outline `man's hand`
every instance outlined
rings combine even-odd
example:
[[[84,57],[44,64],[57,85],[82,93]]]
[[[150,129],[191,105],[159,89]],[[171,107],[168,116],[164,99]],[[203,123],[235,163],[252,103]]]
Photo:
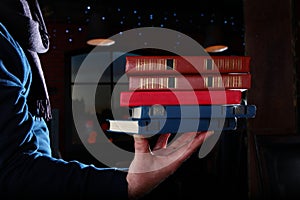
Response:
[[[135,135],[134,137],[135,155],[133,160],[129,167],[129,171],[127,176],[128,186],[128,194],[130,199],[137,199],[141,197],[152,190],[169,176],[177,170],[184,161],[192,155],[204,141],[205,137],[213,133],[214,132],[191,132],[182,134],[168,145],[168,139],[170,136],[170,134],[164,134],[160,135],[152,151],[149,145],[148,139],[140,135]]]

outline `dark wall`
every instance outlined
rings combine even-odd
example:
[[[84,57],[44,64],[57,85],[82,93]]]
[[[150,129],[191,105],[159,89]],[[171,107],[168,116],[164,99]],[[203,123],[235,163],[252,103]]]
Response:
[[[300,114],[300,110],[299,106],[300,102],[300,11],[300,2],[295,0],[294,0],[293,5],[293,16],[294,14],[293,22],[293,26],[294,42],[295,46],[294,47],[294,57],[296,73],[296,85],[297,91],[296,95],[297,101],[296,101],[298,106],[297,107],[297,119],[299,119]],[[300,124],[297,120],[297,129],[299,132],[300,128]]]
[[[253,84],[248,94],[248,102],[257,105],[258,111],[255,120],[250,120],[250,131],[254,133],[260,133],[283,134],[296,132],[296,113],[295,94],[296,90],[295,85],[295,70],[293,52],[293,39],[292,24],[293,18],[291,1],[283,0],[254,0],[250,1],[245,1],[245,28],[246,54],[252,57],[251,65],[252,65]]]
[[[254,199],[258,197],[259,189],[258,187],[259,183],[257,171],[257,165],[253,139],[255,135],[263,134],[276,135],[298,134],[297,129],[297,94],[296,79],[297,79],[295,58],[295,37],[294,33],[296,20],[299,28],[299,14],[295,15],[296,8],[294,6],[297,1],[285,0],[246,0],[244,4],[245,22],[245,29],[246,55],[250,55],[252,59],[252,68],[253,82],[252,87],[248,94],[248,103],[257,105],[257,114],[254,120],[249,121],[248,141],[249,177],[249,188],[250,198]]]

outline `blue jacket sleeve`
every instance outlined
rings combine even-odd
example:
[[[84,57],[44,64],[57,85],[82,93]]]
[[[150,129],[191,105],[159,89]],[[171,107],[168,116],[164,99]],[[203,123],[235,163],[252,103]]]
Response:
[[[27,197],[31,199],[39,199],[43,196],[56,198],[61,197],[81,199],[91,199],[95,198],[102,199],[127,199],[127,188],[126,173],[117,169],[107,168],[98,168],[92,165],[88,165],[75,161],[67,161],[51,157],[48,129],[44,120],[37,119],[30,114],[27,107],[26,101],[29,91],[31,80],[31,73],[29,65],[23,51],[16,41],[11,37],[5,28],[0,22],[0,194],[14,199],[16,197]]]

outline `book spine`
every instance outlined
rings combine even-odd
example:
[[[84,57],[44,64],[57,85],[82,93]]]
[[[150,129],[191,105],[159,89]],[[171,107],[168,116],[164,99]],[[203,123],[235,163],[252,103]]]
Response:
[[[237,118],[227,118],[223,119],[215,118],[211,119],[207,118],[191,118],[187,119],[168,119],[138,120],[137,131],[127,131],[122,127],[119,131],[130,134],[139,134],[150,135],[170,133],[175,134],[177,133],[194,132],[213,130],[236,130],[237,126]],[[119,130],[112,130],[116,133]]]
[[[162,105],[213,105],[220,104],[218,105],[229,104],[240,104],[242,97],[242,92],[238,90],[233,90],[217,91],[219,90],[211,91],[202,90],[196,91],[156,91],[122,91],[120,94],[120,106],[129,106],[129,107],[145,105],[153,105],[157,104]]]
[[[256,114],[256,105],[224,105],[202,106],[194,105],[188,106],[189,105],[183,106],[185,105],[179,106],[163,106],[155,105],[153,106],[148,106],[130,107],[129,110],[130,115],[130,119],[135,120],[142,119],[165,118],[212,118],[254,118]]]
[[[129,90],[163,90],[167,89],[182,90],[196,90],[219,89],[250,89],[251,85],[251,73],[244,73],[242,74],[226,74],[216,75],[212,74],[210,75],[187,75],[183,76],[177,75],[164,75],[138,76],[140,75],[134,76],[129,76]]]
[[[215,118],[211,119],[202,118],[200,119],[196,118],[192,119],[191,118],[189,119],[169,119],[163,120],[159,119],[149,120],[141,120],[139,124],[140,124],[139,129],[139,133],[144,134],[152,134],[175,133],[180,133],[197,131],[218,130],[235,130],[237,127],[237,120],[234,118],[219,119]]]
[[[193,73],[228,73],[233,72],[246,73],[250,72],[250,56],[183,56],[185,57],[179,56],[127,56],[126,61],[125,70],[126,74],[154,74],[167,73],[171,74],[176,73],[186,74]]]

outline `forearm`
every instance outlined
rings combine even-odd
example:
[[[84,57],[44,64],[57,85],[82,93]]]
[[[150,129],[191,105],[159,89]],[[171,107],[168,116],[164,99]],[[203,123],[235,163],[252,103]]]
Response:
[[[52,197],[55,199],[59,197],[81,199],[98,199],[102,198],[106,200],[122,199],[127,200],[127,190],[126,173],[115,169],[107,168],[97,168],[91,165],[85,165],[76,161],[71,162],[67,162],[60,159],[56,159],[35,154],[30,155],[22,154],[8,167],[4,171],[2,168],[0,175],[0,194],[4,193],[11,197],[24,197],[25,196],[31,199],[40,199],[41,196]]]

